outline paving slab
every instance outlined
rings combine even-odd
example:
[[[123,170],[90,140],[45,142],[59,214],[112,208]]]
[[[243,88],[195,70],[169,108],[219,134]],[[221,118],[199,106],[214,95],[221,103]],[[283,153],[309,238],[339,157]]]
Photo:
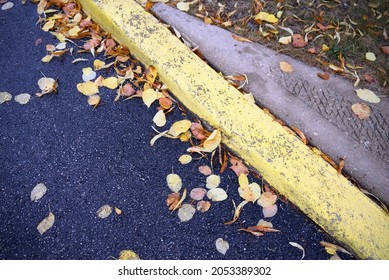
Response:
[[[338,163],[341,158],[345,158],[345,171],[356,180],[366,190],[372,193],[389,206],[389,98],[381,98],[381,102],[376,104],[368,103],[373,112],[368,120],[360,120],[351,110],[351,104],[365,102],[357,96],[352,82],[332,73],[329,80],[323,80],[316,75],[322,70],[285,55],[277,53],[257,43],[241,42],[234,39],[231,32],[213,25],[206,24],[202,21],[190,15],[165,4],[159,3],[152,8],[153,13],[164,22],[175,28],[186,42],[190,44],[193,48],[197,47],[211,66],[226,75],[232,75],[239,73],[247,75],[249,83],[243,89],[247,92],[251,92],[259,105],[268,109],[291,127],[297,127],[304,133],[310,144],[317,147]],[[281,72],[279,64],[282,60],[292,65],[294,71],[290,73]]]
[[[147,65],[154,65],[161,80],[189,110],[221,132],[223,143],[239,155],[255,169],[274,187],[327,232],[341,243],[347,245],[359,258],[378,259],[389,259],[389,217],[385,212],[348,181],[344,176],[337,174],[336,170],[296,137],[285,131],[283,127],[257,106],[251,103],[235,88],[189,49],[153,16],[148,13],[136,2],[127,0],[110,1],[104,0],[80,0],[83,10],[117,41],[127,46],[135,56]]]

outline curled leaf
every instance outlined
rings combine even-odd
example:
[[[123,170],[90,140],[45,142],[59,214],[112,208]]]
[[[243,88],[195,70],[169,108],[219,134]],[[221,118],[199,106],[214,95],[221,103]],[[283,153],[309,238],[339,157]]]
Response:
[[[173,136],[173,137],[177,137],[181,134],[187,131],[188,131],[191,126],[191,122],[188,120],[182,120],[174,123],[169,130],[169,134]]]
[[[233,222],[237,221],[240,215],[242,209],[248,202],[249,201],[245,200],[243,201],[236,207],[235,207],[235,203],[233,202],[235,209],[234,214],[234,216],[232,220],[224,223],[225,225],[229,225],[235,223]]]
[[[299,249],[302,251],[302,255],[301,259],[303,259],[305,256],[305,249],[299,244],[295,242],[289,242],[290,245]]]

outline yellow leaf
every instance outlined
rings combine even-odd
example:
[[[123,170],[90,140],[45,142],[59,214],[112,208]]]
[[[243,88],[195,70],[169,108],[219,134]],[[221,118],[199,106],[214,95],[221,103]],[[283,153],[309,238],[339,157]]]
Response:
[[[260,197],[261,193],[261,187],[256,183],[253,183],[249,184],[243,185],[238,188],[239,195],[244,199],[251,202],[254,202]]]
[[[105,62],[98,59],[96,59],[95,61],[94,59],[93,66],[94,66],[94,70],[98,70],[103,68],[105,66]]]
[[[117,215],[121,215],[122,214],[122,210],[116,207],[114,209]]]
[[[263,207],[269,207],[276,203],[277,197],[277,195],[273,194],[270,192],[265,192],[263,193],[262,193],[257,202],[258,204],[259,205]]]
[[[179,192],[182,187],[182,181],[179,175],[172,173],[170,174],[168,174],[166,178],[168,186],[172,191],[176,193]]]
[[[131,250],[122,250],[119,255],[119,260],[140,260],[139,256],[137,255],[139,254],[137,254]]]
[[[81,30],[81,28],[80,27],[76,25],[77,26],[72,27],[68,32],[69,36],[74,37],[72,36],[77,36],[78,34]]]
[[[42,92],[40,93],[43,94],[50,93],[54,91],[56,91],[57,85],[57,81],[52,78],[42,77],[44,78],[39,79],[38,81],[38,85]]]
[[[179,162],[184,165],[185,164],[187,164],[191,162],[192,160],[192,156],[185,154],[183,156],[182,154],[179,158]]]
[[[91,95],[88,98],[88,103],[90,106],[94,106],[96,108],[99,104],[101,99],[99,95],[95,94]]]
[[[245,176],[247,175],[243,173],[239,175],[238,180],[239,186],[241,187],[249,184],[249,181],[247,176]]]
[[[83,72],[82,79],[85,81],[90,81],[96,78],[96,72],[93,71],[91,67],[85,67],[87,68],[83,68],[82,71]]]
[[[103,85],[104,86],[110,89],[114,89],[118,87],[119,83],[119,82],[118,78],[114,77],[111,77],[104,79],[102,83]]]
[[[356,103],[351,106],[352,111],[356,114],[358,118],[363,120],[364,119],[368,119],[371,113],[371,111],[370,107],[363,103]]]
[[[55,221],[55,217],[53,213],[51,211],[48,216],[41,221],[37,227],[38,230],[41,235],[46,232],[46,231],[52,227]]]
[[[103,205],[102,208],[101,206],[97,212],[97,216],[102,219],[107,218],[112,212],[112,206],[107,205]]]
[[[55,36],[59,41],[60,42],[62,43],[65,42],[66,38],[62,33],[54,32],[52,32],[53,36],[54,34]]]
[[[376,59],[376,58],[375,54],[371,52],[367,52],[365,55],[366,60],[373,61],[377,60]]]
[[[50,55],[47,55],[42,58],[41,61],[45,63],[49,63],[52,59],[54,57],[51,53]]]
[[[152,89],[146,89],[142,94],[142,99],[143,101],[146,105],[149,108],[154,101],[158,99],[158,93]]]
[[[291,65],[288,63],[284,61],[280,61],[280,69],[284,72],[290,73],[293,72],[293,68],[292,65]]]
[[[271,23],[277,23],[278,21],[278,19],[272,14],[270,14],[266,12],[259,12],[254,18],[254,20],[258,21],[265,21]]]
[[[145,73],[145,77],[149,84],[152,85],[154,82],[157,76],[157,71],[155,67],[151,65],[147,68],[149,69],[146,69]]]
[[[161,127],[165,125],[166,123],[166,118],[165,114],[163,110],[159,110],[155,115],[153,118],[153,122],[159,127]]]
[[[371,103],[378,103],[380,102],[380,98],[373,92],[367,89],[360,89],[356,90],[356,92],[359,98],[361,98],[361,99]]]
[[[174,137],[178,137],[180,134],[185,132],[188,131],[191,126],[191,122],[188,120],[182,120],[174,123],[169,130],[169,134],[173,136]]]
[[[53,20],[49,20],[51,21],[46,22],[42,28],[42,30],[46,31],[47,32],[54,27],[55,23],[55,21]]]
[[[87,96],[99,93],[99,91],[98,86],[91,81],[89,81],[82,83],[78,83],[77,86],[78,91]]]
[[[326,44],[323,44],[322,47],[322,51],[326,52],[327,51],[330,49]]]
[[[206,151],[211,152],[219,146],[221,142],[221,134],[220,130],[216,130],[218,129],[214,130],[208,138],[204,141],[203,146]]]

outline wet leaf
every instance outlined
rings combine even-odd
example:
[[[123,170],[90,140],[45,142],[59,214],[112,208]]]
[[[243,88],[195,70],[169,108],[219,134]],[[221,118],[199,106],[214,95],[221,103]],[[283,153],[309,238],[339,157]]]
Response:
[[[299,249],[302,251],[302,255],[301,260],[305,257],[305,249],[299,244],[295,242],[289,242],[290,245]]]
[[[83,74],[82,77],[83,81],[90,81],[96,78],[96,72],[91,69],[93,68],[87,67],[82,69]]]
[[[99,95],[95,94],[88,96],[88,103],[89,105],[94,107],[95,109],[99,104],[101,99]]]
[[[185,164],[187,164],[191,162],[192,160],[192,156],[185,154],[183,156],[182,154],[179,158],[179,162],[184,165]]]
[[[294,47],[301,48],[305,47],[307,44],[304,39],[302,35],[298,34],[294,34],[293,37],[293,43],[292,43]]]
[[[40,183],[36,185],[31,192],[30,196],[31,200],[32,201],[36,202],[40,199],[45,195],[47,191],[47,187],[42,183]]]
[[[263,207],[269,207],[276,203],[277,197],[278,196],[270,192],[265,191],[267,192],[263,192],[257,201],[258,205],[262,206]]]
[[[102,83],[104,84],[102,85],[110,89],[115,89],[119,86],[120,82],[119,84],[119,79],[116,77],[111,77],[104,79]]]
[[[214,189],[210,189],[207,193],[207,196],[210,200],[215,201],[224,201],[228,197],[226,192],[223,189],[219,188],[212,188]]]
[[[189,12],[190,7],[190,3],[186,2],[181,2],[177,3],[177,6],[176,6],[179,10],[187,12],[188,10]]]
[[[225,255],[228,250],[229,250],[229,243],[221,238],[218,238],[215,242],[215,244],[217,251],[224,255]]]
[[[206,165],[202,166],[201,165],[198,169],[201,174],[202,172],[202,174],[207,176],[212,174],[212,171],[210,167]]]
[[[27,93],[22,93],[20,94],[15,96],[14,99],[16,102],[23,105],[28,103],[30,101],[31,95]]]
[[[172,173],[170,174],[168,174],[166,178],[167,184],[171,191],[176,192],[176,193],[180,191],[182,187],[182,181],[179,175]]]
[[[193,218],[194,215],[196,210],[191,204],[183,204],[179,210],[178,211],[178,216],[181,222],[185,222],[188,221]]]
[[[232,157],[230,159],[230,163],[233,165],[229,168],[232,169],[238,177],[241,174],[246,174],[246,176],[249,172],[248,168],[245,165],[242,161],[236,158]]]
[[[288,63],[284,61],[281,61],[280,64],[280,69],[284,72],[290,73],[293,72],[293,68],[292,65],[291,65]]]
[[[103,205],[102,208],[101,206],[97,212],[97,216],[102,219],[106,218],[111,214],[113,209],[112,206],[108,205]]]
[[[351,106],[352,111],[356,114],[358,118],[362,120],[367,119],[368,119],[371,113],[371,110],[369,106],[363,103],[356,103]]]
[[[356,92],[359,98],[365,101],[372,103],[378,103],[380,102],[380,98],[373,92],[371,90],[365,89],[357,89]]]
[[[188,131],[191,126],[192,123],[188,120],[182,120],[174,123],[169,130],[169,134],[173,136],[174,137],[178,137],[180,134],[185,132]]]
[[[190,195],[191,198],[195,200],[199,201],[203,199],[207,191],[206,189],[202,188],[198,187],[200,188],[195,188],[191,190]]]
[[[153,118],[153,122],[159,127],[163,127],[166,123],[166,116],[163,110],[159,110],[155,115]]]
[[[158,93],[152,89],[146,89],[142,94],[142,99],[143,101],[146,105],[149,108],[154,101],[158,99]]]
[[[267,207],[263,207],[262,212],[263,210],[263,214],[265,218],[270,218],[274,216],[275,216],[278,211],[278,206],[275,204],[272,205]]]
[[[140,258],[134,251],[130,250],[122,250],[119,254],[119,260],[140,260]]]
[[[209,210],[211,206],[211,203],[208,201],[204,201],[202,200],[198,202],[196,206],[197,211],[201,212],[205,212]]]
[[[374,53],[371,52],[367,52],[365,55],[366,60],[374,62],[372,61],[376,61],[376,57]]]
[[[219,175],[211,174],[213,175],[209,175],[206,179],[206,187],[209,189],[217,188],[220,185],[221,179]]]
[[[49,215],[41,221],[37,227],[37,229],[41,235],[42,235],[48,230],[52,227],[55,221],[55,215],[50,211]]]
[[[0,104],[11,101],[12,99],[12,95],[10,93],[6,92],[0,92]]]
[[[89,81],[82,83],[78,83],[77,86],[77,90],[81,93],[87,96],[99,93],[99,90],[97,85],[91,81]]]

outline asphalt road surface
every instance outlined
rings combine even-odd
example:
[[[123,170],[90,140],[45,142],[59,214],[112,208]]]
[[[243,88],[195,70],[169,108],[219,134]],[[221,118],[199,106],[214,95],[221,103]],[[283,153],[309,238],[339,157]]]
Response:
[[[330,238],[289,203],[278,201],[279,212],[273,218],[267,219],[281,232],[267,233],[260,238],[238,230],[242,227],[254,225],[263,217],[261,209],[257,204],[246,205],[239,221],[232,225],[223,225],[233,217],[234,210],[232,200],[239,203],[237,177],[228,167],[221,177],[221,186],[230,195],[226,201],[214,203],[208,212],[202,213],[197,212],[190,221],[181,223],[176,213],[168,212],[165,200],[170,191],[166,183],[166,175],[172,172],[179,174],[188,190],[205,185],[205,176],[196,170],[200,165],[209,164],[206,159],[196,160],[187,165],[181,165],[177,160],[191,144],[161,137],[152,148],[148,142],[156,134],[151,128],[156,106],[147,109],[141,99],[113,101],[116,95],[115,91],[101,89],[102,104],[95,109],[88,105],[85,97],[77,91],[76,84],[82,82],[82,68],[92,65],[93,57],[89,54],[75,56],[88,58],[90,62],[70,63],[74,59],[69,55],[54,59],[48,64],[40,62],[45,53],[45,45],[58,42],[53,36],[41,30],[37,22],[36,6],[28,1],[24,6],[15,0],[15,7],[5,11],[0,10],[0,91],[6,91],[14,95],[27,92],[33,96],[28,104],[22,105],[13,100],[0,106],[0,259],[108,259],[117,258],[121,250],[133,250],[143,259],[237,259],[241,260],[258,259],[300,259],[303,252],[288,243],[296,242],[305,248],[305,259],[326,259],[330,257],[319,243],[323,240],[333,242]],[[39,92],[37,82],[43,75],[59,80],[58,93],[37,98],[34,93]],[[48,214],[50,210],[55,216],[54,226],[41,236],[36,227]],[[37,202],[31,202],[30,193],[34,186],[42,182],[48,187],[47,194]],[[113,213],[105,219],[98,218],[96,212],[105,203],[123,210],[121,215]],[[222,238],[229,243],[230,248],[224,256],[215,249],[216,238]],[[177,107],[168,118],[167,128],[175,121],[186,118]],[[107,76],[115,74],[110,70],[102,73]],[[36,46],[35,41],[42,37],[42,43]]]

